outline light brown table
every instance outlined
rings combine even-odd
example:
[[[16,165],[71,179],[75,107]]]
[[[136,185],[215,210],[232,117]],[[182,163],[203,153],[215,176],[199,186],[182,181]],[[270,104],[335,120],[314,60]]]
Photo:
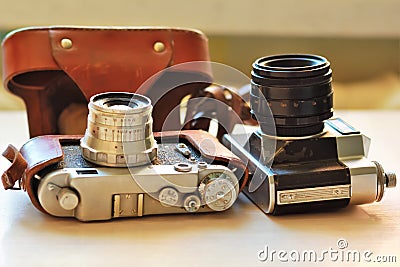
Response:
[[[369,259],[374,260],[378,256],[395,256],[396,263],[371,263],[367,266],[400,266],[400,186],[392,190],[387,190],[383,200],[379,203],[343,209],[337,212],[274,217],[265,215],[242,194],[233,207],[226,212],[209,214],[156,216],[91,223],[82,223],[74,219],[55,218],[42,214],[33,207],[25,193],[20,191],[5,191],[0,189],[0,266],[10,267],[17,266],[35,267],[56,266],[186,266],[275,266],[281,263],[278,257],[279,251],[287,252],[286,259],[291,263],[288,255],[313,250],[320,255],[325,250],[372,252]],[[342,111],[336,113],[373,139],[369,158],[377,160],[382,163],[385,169],[393,171],[400,175],[400,135],[400,111]],[[0,112],[0,151],[10,142],[19,147],[28,139],[26,116],[24,112]],[[359,263],[342,263],[341,258],[334,262],[325,253],[325,258],[321,265],[366,265],[362,258]],[[269,252],[277,250],[273,260],[259,261],[258,255],[267,245]],[[347,248],[340,250],[337,243],[342,238],[347,242]],[[3,171],[9,164],[3,157],[0,161],[0,170]],[[307,261],[300,264],[306,266],[312,265]]]

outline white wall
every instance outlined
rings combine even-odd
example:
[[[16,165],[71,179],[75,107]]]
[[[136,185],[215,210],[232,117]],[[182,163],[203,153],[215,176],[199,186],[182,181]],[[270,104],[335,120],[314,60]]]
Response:
[[[188,27],[200,29],[209,34],[267,34],[291,36],[325,36],[400,37],[400,0],[259,0],[232,1],[216,0],[189,1],[179,0],[84,0],[2,0],[0,14],[0,27],[8,29],[32,25],[67,24],[78,25],[158,25]]]

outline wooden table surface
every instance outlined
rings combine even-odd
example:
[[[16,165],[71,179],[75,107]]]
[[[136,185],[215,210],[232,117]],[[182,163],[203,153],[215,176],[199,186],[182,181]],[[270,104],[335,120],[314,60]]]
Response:
[[[0,266],[8,267],[17,266],[35,267],[56,266],[192,266],[275,266],[286,263],[293,266],[297,255],[307,255],[308,251],[315,251],[318,256],[317,263],[310,263],[308,259],[300,257],[300,262],[295,263],[301,266],[308,266],[317,264],[339,266],[339,265],[400,266],[400,186],[391,190],[387,190],[381,203],[349,207],[336,212],[284,216],[276,217],[265,215],[242,194],[232,208],[226,212],[205,214],[156,216],[91,223],[83,223],[73,219],[56,218],[42,214],[34,208],[25,192],[0,190]],[[400,175],[399,155],[400,151],[400,111],[337,111],[335,115],[341,117],[370,137],[372,141],[369,158],[379,161],[385,169],[393,171]],[[0,151],[4,150],[7,144],[11,143],[19,147],[29,139],[25,112],[0,112]],[[348,262],[343,254],[353,252],[361,254],[360,262]],[[0,172],[10,165],[5,159],[0,158]],[[345,243],[346,248],[338,248]],[[383,263],[384,260],[397,261]],[[367,263],[364,259],[372,261]]]

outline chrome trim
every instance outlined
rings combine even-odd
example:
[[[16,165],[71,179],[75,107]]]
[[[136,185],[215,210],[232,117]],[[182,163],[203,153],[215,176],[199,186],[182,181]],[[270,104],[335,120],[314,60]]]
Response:
[[[113,217],[115,218],[119,217],[120,213],[120,195],[114,195],[114,200]]]
[[[143,216],[143,209],[144,199],[144,195],[142,194],[138,194],[138,215],[139,217]]]
[[[334,200],[339,199],[350,198],[350,194],[351,186],[349,185],[339,185],[335,186],[329,186],[306,188],[287,190],[277,191],[277,204],[282,205],[300,203],[313,202],[317,201]]]
[[[274,210],[276,201],[275,194],[275,190],[274,175],[273,177],[272,175],[268,177],[269,182],[270,198],[267,213],[272,213]]]

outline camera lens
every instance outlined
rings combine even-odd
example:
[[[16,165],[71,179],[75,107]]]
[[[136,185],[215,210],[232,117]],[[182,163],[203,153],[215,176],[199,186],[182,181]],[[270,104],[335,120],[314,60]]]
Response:
[[[112,92],[95,95],[91,98],[88,106],[89,110],[87,128],[84,136],[81,141],[82,155],[87,160],[100,165],[118,167],[137,166],[146,164],[152,161],[157,155],[157,145],[154,139],[152,131],[152,116],[151,118],[152,107],[150,99],[144,96],[138,94],[118,92]]]
[[[278,55],[260,58],[253,63],[253,69],[251,75],[251,79],[252,86],[250,99],[252,112],[258,121],[261,129],[264,133],[269,134],[275,133],[272,128],[271,118],[267,115],[271,109],[276,127],[276,135],[286,137],[291,136],[295,137],[312,135],[320,133],[324,127],[324,120],[333,116],[333,93],[331,85],[332,73],[329,62],[323,57],[314,55],[300,54],[289,54],[287,55]]]

